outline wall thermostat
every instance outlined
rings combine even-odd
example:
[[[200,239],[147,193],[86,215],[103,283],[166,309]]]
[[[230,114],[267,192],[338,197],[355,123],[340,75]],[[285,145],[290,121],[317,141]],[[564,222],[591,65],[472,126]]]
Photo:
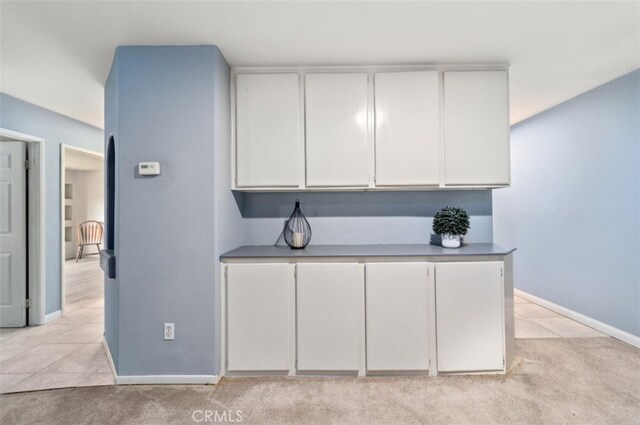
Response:
[[[138,174],[144,176],[153,176],[160,175],[160,166],[159,162],[140,162],[138,165]]]

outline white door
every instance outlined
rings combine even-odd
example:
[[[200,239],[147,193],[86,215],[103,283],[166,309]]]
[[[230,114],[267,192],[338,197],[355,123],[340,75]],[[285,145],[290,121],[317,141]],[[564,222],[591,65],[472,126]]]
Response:
[[[510,181],[509,117],[509,101],[508,78],[506,71],[461,71],[444,73],[445,141],[445,185],[507,185]]]
[[[299,177],[301,136],[299,129],[300,96],[299,91],[299,74],[289,73],[287,74],[239,74],[236,78],[236,159],[237,187],[297,187],[301,182]]]
[[[298,371],[359,371],[363,365],[364,341],[364,264],[351,264],[325,263],[321,264],[297,264],[297,347]]]
[[[27,283],[26,278],[27,257],[26,244],[26,173],[24,165],[25,157],[25,146],[23,142],[0,142],[0,327],[22,327],[26,325],[26,311],[25,304]]]
[[[367,371],[425,371],[429,369],[428,306],[428,263],[366,263],[366,301]]]
[[[419,71],[417,72],[391,72],[375,74],[375,140],[376,186],[387,186],[438,185],[440,180],[440,100],[441,86],[438,71]]]
[[[371,167],[367,112],[368,108],[368,78],[366,73],[351,73],[347,74],[307,74],[305,80],[305,89],[306,157],[306,184],[311,187],[365,187],[369,185]]]
[[[227,302],[227,371],[288,371],[292,366],[292,330],[293,318],[292,310],[293,269],[287,264],[227,264],[227,280],[226,284]]]
[[[502,262],[453,262],[435,264],[437,335],[437,353],[438,371],[443,372],[484,371],[499,371],[504,369],[504,314]]]

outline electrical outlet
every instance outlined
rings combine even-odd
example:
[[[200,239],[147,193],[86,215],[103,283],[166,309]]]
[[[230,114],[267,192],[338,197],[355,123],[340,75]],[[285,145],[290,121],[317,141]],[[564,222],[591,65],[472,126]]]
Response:
[[[174,323],[164,323],[164,339],[165,341],[170,340],[174,340],[175,338],[175,327]]]

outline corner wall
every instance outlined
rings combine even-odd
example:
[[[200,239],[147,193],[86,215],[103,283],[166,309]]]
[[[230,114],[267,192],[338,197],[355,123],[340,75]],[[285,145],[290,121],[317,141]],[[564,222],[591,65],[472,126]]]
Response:
[[[45,204],[43,208],[45,223],[45,278],[46,315],[61,310],[61,239],[60,230],[61,226],[60,205],[60,144],[62,143],[98,152],[103,152],[103,130],[24,101],[0,92],[0,127],[44,139],[45,193]]]
[[[119,376],[216,375],[219,370],[219,294],[217,288],[220,281],[217,255],[222,251],[242,244],[242,231],[233,232],[234,204],[228,180],[229,98],[228,66],[216,46],[125,46],[118,48],[107,90],[107,121],[116,134],[117,175],[115,256],[116,260],[116,279],[105,282],[107,292],[105,324],[108,342]],[[152,177],[137,176],[136,168],[139,161],[159,161],[162,175]],[[175,323],[175,341],[163,341],[163,323]]]
[[[514,255],[515,286],[522,290],[632,334],[640,337],[640,70],[637,70],[513,126],[511,133],[512,155],[512,188],[494,191],[494,226],[496,243],[518,247]]]

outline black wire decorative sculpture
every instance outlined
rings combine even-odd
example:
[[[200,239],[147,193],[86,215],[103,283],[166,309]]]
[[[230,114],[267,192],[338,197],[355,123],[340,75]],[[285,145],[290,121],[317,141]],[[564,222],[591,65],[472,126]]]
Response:
[[[285,242],[293,249],[304,249],[309,243],[311,239],[312,233],[309,223],[303,214],[300,208],[300,201],[296,200],[294,211],[285,224],[284,235]]]

